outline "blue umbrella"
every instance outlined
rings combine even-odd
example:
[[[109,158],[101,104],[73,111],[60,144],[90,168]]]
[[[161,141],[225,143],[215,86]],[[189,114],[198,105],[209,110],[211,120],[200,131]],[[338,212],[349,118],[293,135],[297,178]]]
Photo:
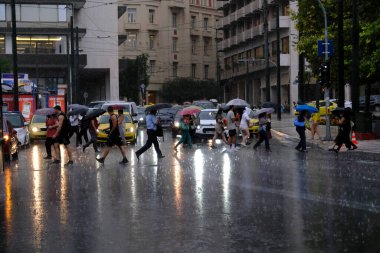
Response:
[[[303,105],[299,105],[294,109],[297,111],[307,111],[311,113],[314,113],[318,112],[318,109],[312,106],[310,106],[305,104]]]

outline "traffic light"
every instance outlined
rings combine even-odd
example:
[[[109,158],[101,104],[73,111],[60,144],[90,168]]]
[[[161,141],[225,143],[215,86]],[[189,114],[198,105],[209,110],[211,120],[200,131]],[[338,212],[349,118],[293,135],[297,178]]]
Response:
[[[330,68],[329,63],[324,63],[319,67],[320,77],[321,85],[324,87],[329,87],[330,85]]]

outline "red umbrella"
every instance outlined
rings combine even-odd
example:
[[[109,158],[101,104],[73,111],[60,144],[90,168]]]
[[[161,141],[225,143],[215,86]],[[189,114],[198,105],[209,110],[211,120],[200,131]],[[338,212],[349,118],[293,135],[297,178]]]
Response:
[[[191,107],[187,107],[180,111],[179,114],[182,115],[190,115],[199,113],[202,109],[201,107],[195,106],[189,106]]]

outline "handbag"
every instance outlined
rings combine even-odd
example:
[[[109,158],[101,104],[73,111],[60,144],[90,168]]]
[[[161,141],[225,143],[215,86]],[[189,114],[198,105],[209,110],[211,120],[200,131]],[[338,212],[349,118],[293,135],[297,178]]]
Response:
[[[163,129],[161,125],[157,125],[156,132],[156,136],[161,137],[163,137]]]

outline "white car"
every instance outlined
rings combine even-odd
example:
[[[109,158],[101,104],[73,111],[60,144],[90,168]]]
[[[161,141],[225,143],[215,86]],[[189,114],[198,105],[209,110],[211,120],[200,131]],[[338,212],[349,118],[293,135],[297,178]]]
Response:
[[[30,143],[30,137],[29,133],[28,124],[20,112],[3,112],[3,116],[10,122],[13,128],[13,129],[17,131],[17,136],[19,143],[22,146],[31,144]]]
[[[218,110],[216,109],[204,109],[199,113],[198,118],[198,123],[196,129],[196,133],[195,133],[197,137],[211,137],[214,135],[215,131],[216,122],[215,118]]]

